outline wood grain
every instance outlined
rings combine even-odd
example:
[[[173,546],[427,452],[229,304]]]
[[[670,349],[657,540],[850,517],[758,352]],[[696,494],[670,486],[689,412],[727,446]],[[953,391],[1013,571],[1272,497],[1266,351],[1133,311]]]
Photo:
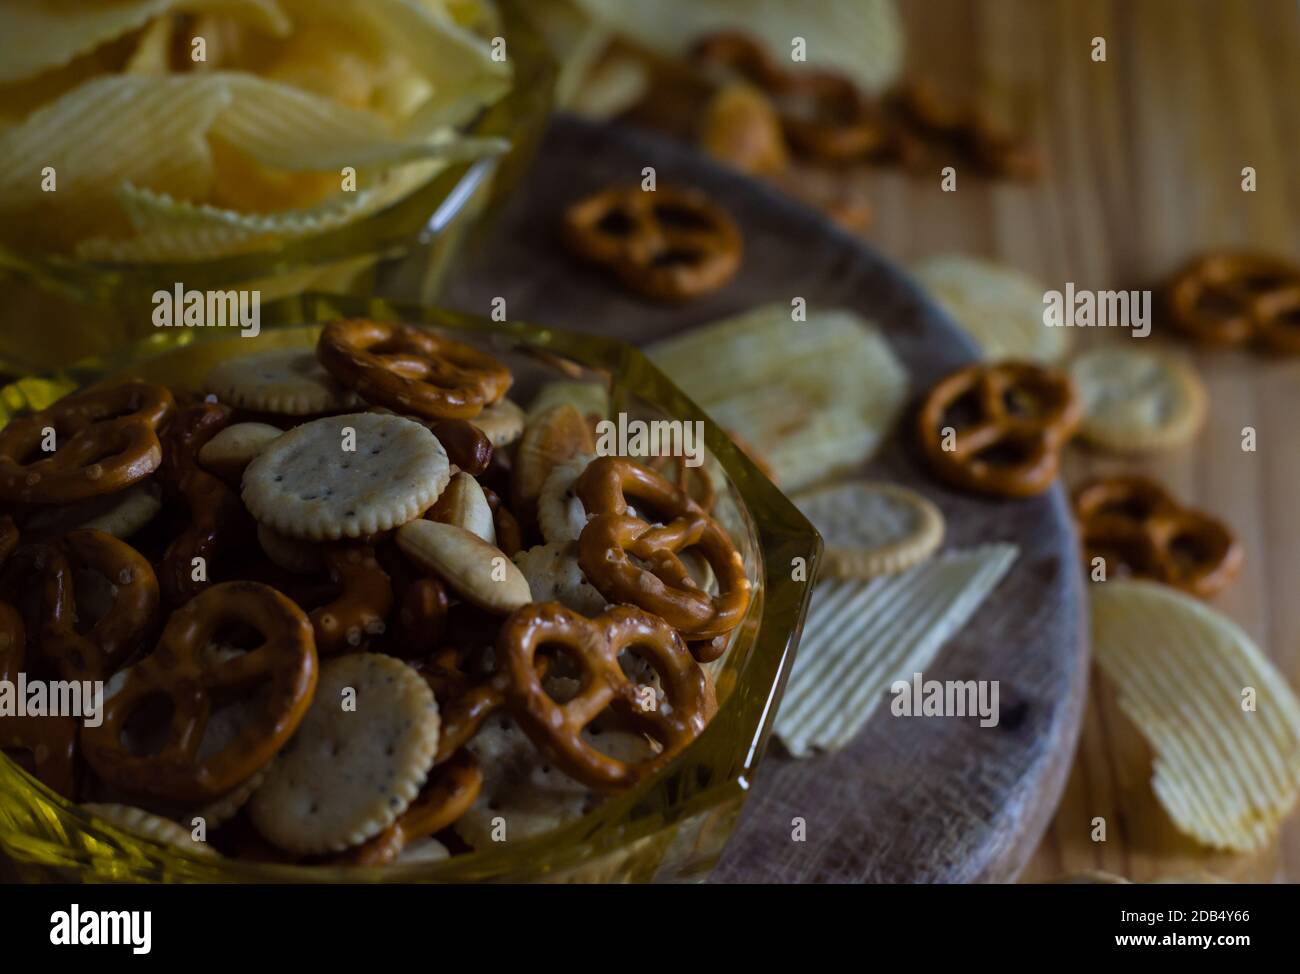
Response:
[[[1194,253],[1213,247],[1246,245],[1300,258],[1300,7],[1292,0],[1247,0],[1230,3],[1187,0],[904,0],[911,68],[971,93],[1017,118],[1044,152],[1046,178],[1024,187],[960,180],[956,194],[895,174],[861,174],[872,184],[878,219],[867,238],[902,261],[953,249],[997,257],[1040,276],[1046,287],[1148,287]],[[1124,462],[1079,449],[1069,458],[1068,479],[1115,469],[1143,470],[1164,480],[1185,500],[1222,516],[1239,532],[1248,552],[1243,575],[1215,602],[1261,644],[1294,686],[1300,686],[1300,524],[1295,514],[1300,474],[1300,365],[1229,351],[1194,356],[1211,395],[1211,417],[1195,445],[1141,462]],[[1117,707],[1114,690],[1094,673],[1077,760],[1055,819],[1023,878],[1036,881],[1087,868],[1103,868],[1141,881],[1205,870],[1235,879],[1300,881],[1300,821],[1294,815],[1274,848],[1254,857],[1212,854],[1177,833],[1150,791],[1150,753]],[[1128,338],[1089,331],[1076,336],[1078,347]],[[1257,429],[1258,452],[1241,451],[1241,429],[1249,424]],[[1241,191],[1241,167],[1254,166],[1259,180],[1254,194]],[[1107,62],[1095,63],[1089,57],[1093,36],[1107,38]],[[1107,842],[1094,844],[1089,836],[1095,816],[1107,819]]]
[[[873,478],[914,485],[944,509],[949,547],[1008,540],[1020,546],[1019,560],[965,628],[926,670],[927,680],[999,679],[1001,723],[984,729],[976,719],[906,721],[881,706],[851,745],[835,754],[798,762],[769,747],[735,833],[712,877],[719,882],[948,882],[1009,879],[1018,873],[1036,845],[1064,783],[1080,722],[1084,684],[1082,581],[1064,497],[1059,490],[1024,502],[992,502],[945,489],[925,472],[903,436],[896,436],[866,469]],[[608,335],[641,344],[757,304],[804,296],[811,307],[851,307],[878,324],[909,371],[913,395],[973,356],[973,349],[890,265],[825,219],[761,184],[737,177],[671,140],[559,118],[548,133],[538,160],[486,239],[472,252],[444,300],[451,306],[482,314],[501,295],[512,317]],[[676,307],[648,303],[567,254],[556,239],[565,206],[606,185],[639,179],[642,166],[654,166],[661,186],[684,182],[704,189],[738,220],[747,245],[739,276],[714,295]],[[806,842],[791,841],[796,817],[806,823]]]

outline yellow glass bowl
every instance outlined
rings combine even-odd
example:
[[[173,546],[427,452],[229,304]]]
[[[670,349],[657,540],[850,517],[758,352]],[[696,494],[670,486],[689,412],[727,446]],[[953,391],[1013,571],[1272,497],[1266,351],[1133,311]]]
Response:
[[[551,108],[555,71],[554,61],[525,11],[524,0],[496,0],[513,74],[511,90],[470,125],[468,135],[506,137],[512,148],[503,156],[452,165],[407,197],[355,223],[272,249],[212,260],[166,263],[121,263],[94,261],[0,246],[0,286],[6,297],[0,308],[0,376],[47,370],[87,356],[103,354],[151,333],[152,294],[182,284],[189,290],[259,290],[263,302],[310,290],[369,295],[377,293],[408,300],[432,302],[464,238],[516,182],[534,155]]]
[[[733,828],[769,736],[800,633],[821,548],[820,537],[801,514],[712,421],[635,348],[609,339],[520,323],[500,323],[423,306],[309,292],[264,307],[262,335],[244,340],[232,329],[161,329],[152,340],[44,378],[27,378],[0,390],[0,426],[20,410],[41,408],[73,388],[109,377],[135,376],[194,389],[215,361],[273,347],[312,347],[320,328],[300,323],[359,316],[424,324],[485,347],[511,365],[522,402],[536,383],[576,374],[608,381],[613,414],[704,422],[706,452],[725,476],[715,511],[737,542],[754,586],[753,604],[723,658],[712,666],[720,710],[701,736],[660,773],[626,793],[611,798],[584,817],[544,835],[435,863],[374,869],[288,866],[198,857],[96,821],[43,786],[8,758],[0,759],[0,846],[19,878],[98,881],[323,882],[394,881],[632,881],[701,879],[715,862]]]

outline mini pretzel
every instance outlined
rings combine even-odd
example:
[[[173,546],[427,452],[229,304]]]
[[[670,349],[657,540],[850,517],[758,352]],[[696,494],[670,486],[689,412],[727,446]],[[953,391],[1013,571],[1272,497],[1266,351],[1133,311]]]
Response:
[[[507,701],[510,711],[530,739],[572,777],[593,788],[612,789],[628,787],[666,765],[701,732],[706,722],[707,688],[705,675],[673,628],[662,619],[630,606],[618,606],[590,620],[557,603],[533,603],[515,611],[502,626],[497,643],[497,659],[508,680]],[[660,743],[662,750],[648,760],[633,764],[604,754],[582,738],[582,731],[606,709]],[[581,672],[578,694],[561,704],[546,691],[536,665],[539,649],[556,645],[573,658]],[[626,676],[618,659],[622,652],[631,649],[645,658],[659,676],[665,699],[646,709],[637,685]]]
[[[1208,514],[1182,507],[1160,484],[1141,476],[1118,476],[1094,481],[1077,490],[1073,501],[1085,559],[1085,571],[1091,571],[1093,558],[1102,557],[1108,571],[1156,580],[1203,598],[1216,594],[1237,574],[1243,561],[1243,551],[1228,527]]]
[[[472,806],[480,793],[483,777],[476,759],[468,751],[460,751],[430,773],[428,780],[417,796],[398,819],[383,832],[343,856],[345,863],[363,866],[377,866],[390,864],[396,860],[406,845],[417,839],[432,835],[453,824]]]
[[[920,168],[929,164],[936,146],[954,149],[963,153],[988,176],[1028,180],[1038,174],[1041,165],[1037,153],[1022,140],[996,122],[988,112],[976,106],[959,107],[945,101],[933,84],[923,79],[914,79],[899,86],[888,99],[896,112],[892,149],[911,168]]]
[[[65,799],[74,797],[77,720],[67,716],[0,715],[0,750],[15,760],[37,778]],[[25,635],[21,615],[13,606],[0,601],[0,680],[14,682],[24,667]]]
[[[646,467],[622,458],[602,457],[589,464],[574,486],[590,518],[578,541],[579,562],[589,581],[610,601],[630,603],[657,614],[701,646],[735,628],[749,607],[750,586],[741,557],[725,530],[682,491]],[[713,570],[718,582],[719,593],[713,597],[698,587],[677,554],[690,547],[696,547]],[[667,522],[657,528],[627,513],[629,497],[638,511],[652,510]],[[629,556],[636,556],[646,567],[638,566]]]
[[[232,412],[228,407],[214,403],[203,402],[184,407],[173,419],[164,436],[165,454],[159,477],[166,489],[184,502],[190,521],[166,549],[159,567],[159,581],[165,598],[173,606],[183,603],[211,584],[217,559],[247,542],[251,532],[251,521],[237,493],[222,480],[199,464],[198,456],[202,446],[232,421]],[[194,558],[204,559],[206,581],[195,581]]]
[[[1167,306],[1174,326],[1195,339],[1212,344],[1236,345],[1254,340],[1275,353],[1285,355],[1300,354],[1300,267],[1283,260],[1263,255],[1243,253],[1221,253],[1201,257],[1182,269],[1167,286]]]
[[[435,654],[432,659],[418,667],[438,700],[441,722],[438,748],[434,762],[436,766],[449,759],[471,740],[485,721],[504,706],[507,679],[501,672],[474,677],[464,671],[460,651],[448,646]],[[549,661],[540,658],[537,664],[543,668],[543,677]]]
[[[25,544],[10,558],[0,579],[0,591],[17,603],[28,586],[39,585],[40,595],[36,617],[41,628],[35,641],[41,658],[56,666],[63,680],[104,680],[114,672],[151,630],[158,616],[159,594],[157,581],[149,562],[129,545],[105,533],[91,529],[79,529],[67,533],[54,543]],[[104,615],[92,623],[79,617],[75,578],[84,570],[100,574],[115,588],[112,604]]]
[[[715,73],[716,68],[728,73],[737,73],[766,91],[773,92],[788,88],[791,83],[791,74],[780,67],[761,44],[749,35],[740,31],[720,31],[701,38],[691,49],[690,60],[708,73]]]
[[[43,411],[11,421],[0,433],[0,501],[39,504],[65,504],[119,491],[145,478],[158,467],[163,454],[156,431],[173,409],[173,399],[168,389],[131,380],[112,387],[65,397]],[[53,453],[45,453],[47,429],[54,431]]]
[[[921,450],[938,476],[957,487],[999,497],[1028,497],[1047,491],[1056,475],[1060,450],[1079,424],[1080,406],[1072,381],[1064,371],[1029,363],[1009,361],[991,364],[976,363],[953,372],[932,388],[918,413],[916,430]]]
[[[564,240],[579,257],[610,269],[627,287],[649,298],[680,301],[718,289],[733,276],[741,263],[741,235],[731,218],[701,192],[687,188],[662,187],[651,192],[636,186],[605,189],[570,206],[564,216]]]
[[[360,319],[334,321],[324,327],[317,345],[317,357],[331,374],[367,401],[403,413],[434,419],[472,419],[486,406],[502,398],[513,380],[509,369],[490,355],[467,344],[442,337],[413,326]]]
[[[317,652],[321,656],[330,656],[357,649],[368,636],[383,633],[384,623],[393,606],[393,588],[388,575],[376,560],[373,547],[351,543],[324,545],[323,558],[330,583],[334,591],[331,600],[312,609],[308,615],[313,627]]]
[[[773,98],[785,135],[796,150],[819,161],[834,163],[860,158],[873,152],[885,143],[887,136],[881,115],[849,78],[830,72],[795,72],[783,69],[756,40],[741,32],[723,31],[704,38],[692,49],[692,60],[708,72],[716,68],[740,74]]]
[[[123,687],[105,701],[102,724],[82,729],[81,745],[88,762],[103,779],[129,792],[184,802],[204,802],[226,794],[267,764],[296,730],[309,705],[316,686],[318,667],[311,625],[306,615],[284,595],[260,583],[239,581],[218,584],[200,593],[172,614],[153,653],[127,669]],[[257,715],[223,748],[201,759],[198,750],[216,698],[238,694],[258,700]],[[122,737],[129,718],[145,703],[160,696],[170,699],[172,712],[164,743],[158,752],[138,755],[128,749]],[[206,651],[229,628],[244,627],[255,631],[259,644],[231,658]]]

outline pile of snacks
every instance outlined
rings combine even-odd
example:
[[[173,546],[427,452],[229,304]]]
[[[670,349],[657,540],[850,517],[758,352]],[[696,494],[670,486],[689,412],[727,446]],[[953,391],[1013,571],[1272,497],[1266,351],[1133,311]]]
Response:
[[[1119,690],[1119,705],[1149,743],[1154,754],[1153,790],[1179,829],[1210,846],[1244,853],[1264,848],[1300,796],[1300,703],[1284,677],[1233,620],[1200,602],[1220,594],[1240,572],[1245,554],[1231,528],[1214,515],[1188,507],[1155,478],[1131,473],[1113,473],[1078,484],[1072,498],[1085,574],[1091,581],[1092,648],[1101,669]],[[1198,436],[1208,413],[1208,394],[1195,368],[1166,344],[1134,346],[1129,339],[1097,344],[1060,367],[1066,344],[1049,336],[1063,332],[1038,322],[1038,337],[1028,327],[1033,286],[1008,269],[963,257],[938,257],[920,264],[918,276],[996,360],[962,368],[932,388],[918,411],[916,437],[920,451],[939,478],[962,489],[996,497],[1031,496],[1051,487],[1065,446],[1077,435],[1095,449],[1126,458],[1183,447]],[[1251,346],[1278,357],[1299,351],[1300,268],[1283,259],[1253,253],[1215,252],[1192,260],[1165,282],[1152,324],[1162,337],[1187,337],[1204,346]]]
[[[1038,154],[987,106],[947,96],[926,78],[901,79],[905,36],[892,0],[804,3],[796,13],[788,4],[669,1],[644,12],[635,5],[592,0],[539,0],[536,13],[543,32],[562,66],[556,94],[561,106],[594,119],[625,118],[693,142],[728,166],[764,179],[854,231],[866,230],[873,218],[869,188],[854,167],[893,164],[915,174],[938,178],[947,164],[993,179],[1032,180],[1040,169]]]
[[[504,363],[470,345],[408,325],[345,319],[324,326],[316,349],[280,349],[229,359],[213,368],[200,394],[134,381],[82,391],[0,430],[0,677],[106,681],[103,722],[79,727],[74,717],[0,717],[0,744],[46,784],[106,821],[202,852],[281,862],[376,865],[433,859],[547,831],[658,772],[697,737],[718,707],[706,664],[718,660],[751,604],[747,569],[729,534],[701,503],[648,465],[596,453],[592,427],[565,385],[530,416],[505,397],[514,379]]]

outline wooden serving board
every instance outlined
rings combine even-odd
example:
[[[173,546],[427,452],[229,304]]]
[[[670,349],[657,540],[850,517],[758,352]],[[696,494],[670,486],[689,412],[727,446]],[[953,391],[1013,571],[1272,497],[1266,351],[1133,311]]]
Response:
[[[1009,540],[1020,547],[1020,557],[1005,580],[925,675],[927,679],[999,679],[1002,722],[982,729],[977,718],[899,720],[882,706],[851,745],[838,753],[804,761],[791,760],[775,742],[764,761],[736,832],[711,878],[723,882],[951,882],[1012,880],[1024,866],[1052,815],[1068,772],[1079,729],[1087,673],[1081,571],[1064,498],[1059,488],[1040,498],[1017,502],[991,502],[951,492],[930,478],[898,436],[864,469],[873,476],[914,486],[938,503],[948,519],[947,547]],[[482,239],[471,245],[442,302],[465,311],[488,314],[493,298],[505,297],[509,317],[609,335],[642,345],[756,305],[803,296],[810,307],[849,306],[878,324],[910,371],[913,397],[974,354],[971,346],[898,271],[868,247],[774,190],[722,170],[683,146],[632,131],[559,117],[548,132],[536,163]],[[707,298],[676,307],[648,304],[566,255],[557,235],[561,213],[570,202],[611,183],[639,183],[645,166],[655,167],[659,185],[688,184],[704,188],[740,222],[746,246],[742,270],[728,286]],[[806,821],[805,841],[792,840],[794,818]]]

